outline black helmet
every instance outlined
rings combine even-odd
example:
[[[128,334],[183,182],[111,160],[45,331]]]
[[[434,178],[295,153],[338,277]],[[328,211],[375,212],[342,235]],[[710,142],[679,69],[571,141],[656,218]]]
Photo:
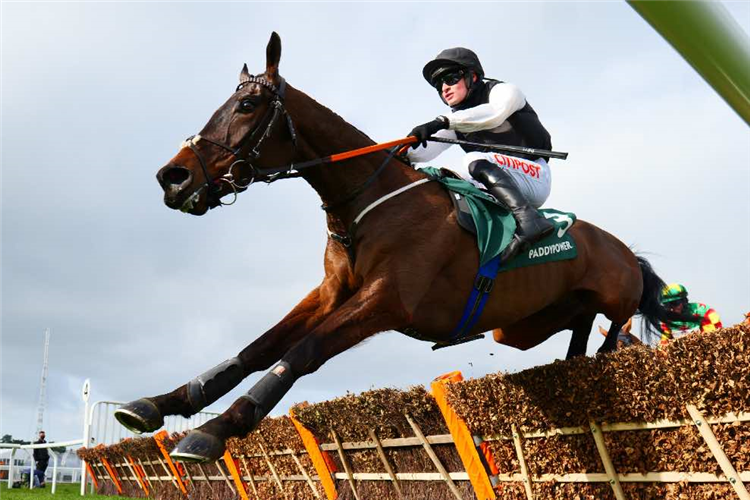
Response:
[[[477,75],[477,79],[481,81],[484,76],[484,71],[476,54],[471,50],[461,47],[456,47],[443,50],[432,60],[425,65],[422,72],[425,79],[434,87],[437,78],[449,70],[457,68],[468,69]]]

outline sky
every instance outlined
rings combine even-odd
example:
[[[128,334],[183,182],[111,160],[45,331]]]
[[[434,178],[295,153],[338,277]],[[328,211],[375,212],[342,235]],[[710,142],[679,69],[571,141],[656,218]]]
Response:
[[[272,30],[283,40],[280,72],[289,82],[379,141],[393,140],[446,109],[421,76],[422,66],[444,48],[464,45],[478,53],[488,76],[518,84],[552,135],[554,149],[571,153],[567,161],[551,161],[553,188],[545,206],[570,211],[610,232],[645,255],[665,281],[685,284],[692,299],[714,306],[726,325],[738,323],[750,306],[750,129],[692,68],[625,2],[425,3],[71,3],[2,3],[1,49],[2,287],[0,433],[29,438],[35,430],[45,328],[51,329],[45,427],[49,441],[80,438],[82,425],[81,384],[90,377],[93,400],[126,401],[167,392],[238,352],[277,322],[322,279],[326,223],[316,193],[301,179],[251,187],[235,204],[196,218],[167,208],[154,175],[177,151],[182,139],[197,132],[234,90],[243,62],[256,74],[264,70],[266,45]],[[564,358],[571,333],[565,331],[532,350],[520,351],[485,340],[434,352],[427,344],[387,331],[329,361],[319,371],[300,380],[271,414],[283,414],[295,402],[314,402],[373,388],[426,384],[442,373],[460,369],[469,378],[500,371],[512,372]],[[724,3],[746,33],[750,31],[750,2]],[[208,410],[222,411],[263,374],[254,374]],[[432,163],[441,166],[458,165],[462,153],[455,147]],[[594,353],[604,338],[593,334],[587,351]]]

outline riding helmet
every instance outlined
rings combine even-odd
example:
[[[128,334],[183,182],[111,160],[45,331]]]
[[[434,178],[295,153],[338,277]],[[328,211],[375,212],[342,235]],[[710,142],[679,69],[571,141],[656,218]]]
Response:
[[[436,79],[447,71],[458,68],[467,69],[477,75],[477,78],[480,82],[484,76],[484,71],[477,55],[471,50],[461,47],[456,47],[443,50],[432,60],[425,65],[422,72],[424,77],[431,86],[435,87],[435,83]]]
[[[688,292],[684,286],[678,283],[672,283],[665,286],[662,291],[662,303],[666,303],[684,300],[688,299],[687,298]]]

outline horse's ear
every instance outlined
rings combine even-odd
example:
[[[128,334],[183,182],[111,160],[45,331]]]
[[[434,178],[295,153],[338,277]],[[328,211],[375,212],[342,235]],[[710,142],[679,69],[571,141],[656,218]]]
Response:
[[[240,84],[244,83],[250,80],[251,76],[248,69],[247,64],[244,64],[240,74],[239,77]]]
[[[622,330],[626,333],[630,333],[632,328],[632,324],[633,318],[631,317],[626,323],[623,327]]]
[[[279,36],[276,32],[272,32],[271,36],[266,49],[266,54],[267,58],[266,65],[266,75],[269,80],[274,81],[278,75],[278,69],[281,53],[281,41]]]

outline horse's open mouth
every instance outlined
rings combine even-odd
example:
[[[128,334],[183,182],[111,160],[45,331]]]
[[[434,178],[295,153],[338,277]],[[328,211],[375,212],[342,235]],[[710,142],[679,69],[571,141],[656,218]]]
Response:
[[[184,213],[188,213],[194,209],[200,198],[200,193],[202,190],[202,188],[197,190],[187,198],[178,209]]]
[[[165,191],[164,202],[169,208],[180,211],[184,213],[190,213],[196,215],[200,215],[206,211],[200,211],[201,196],[206,186],[201,186],[190,194],[182,193],[171,193]]]

